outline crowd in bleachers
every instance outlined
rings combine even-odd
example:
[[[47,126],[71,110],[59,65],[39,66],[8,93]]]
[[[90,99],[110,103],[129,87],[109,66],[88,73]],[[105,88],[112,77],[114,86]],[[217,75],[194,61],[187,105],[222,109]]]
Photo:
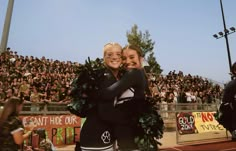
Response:
[[[34,107],[33,110],[38,110],[37,103],[40,102],[48,103],[53,102],[64,103],[68,103],[70,100],[69,95],[69,88],[71,80],[75,77],[76,69],[79,64],[75,62],[67,61],[68,62],[49,59],[44,58],[46,57],[39,58],[32,56],[25,56],[19,55],[9,49],[0,55],[0,102],[4,102],[12,96],[17,96],[23,98],[27,101],[35,105],[35,109]]]
[[[222,95],[223,89],[219,84],[215,84],[211,82],[207,79],[199,76],[185,75],[180,70],[177,74],[176,71],[171,71],[166,75],[165,76],[161,75],[157,76],[151,75],[149,81],[150,79],[150,88],[152,92],[152,96],[156,98],[159,102],[164,103],[197,103],[204,104],[219,103],[221,99]]]
[[[76,62],[55,60],[44,58],[46,57],[39,58],[32,56],[24,56],[20,55],[8,48],[5,52],[0,55],[0,102],[4,102],[12,96],[17,96],[25,99],[26,101],[31,102],[32,106],[31,110],[34,111],[40,110],[36,103],[47,103],[54,102],[67,104],[70,100],[69,93],[69,87],[71,82],[75,77],[77,68],[80,64]],[[222,95],[222,87],[216,84],[214,84],[199,76],[185,75],[180,70],[177,74],[175,71],[171,71],[168,75],[160,75],[156,76],[152,74],[149,74],[149,79],[152,96],[162,103],[189,103],[193,102],[202,103],[212,103],[220,100]]]

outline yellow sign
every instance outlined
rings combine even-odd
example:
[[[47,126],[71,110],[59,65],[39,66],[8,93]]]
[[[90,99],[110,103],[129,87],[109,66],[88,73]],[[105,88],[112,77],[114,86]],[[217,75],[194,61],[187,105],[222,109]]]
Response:
[[[225,128],[216,121],[213,114],[216,112],[192,112],[193,117],[194,115],[196,129],[198,130],[198,133],[210,132],[215,131],[225,131]]]

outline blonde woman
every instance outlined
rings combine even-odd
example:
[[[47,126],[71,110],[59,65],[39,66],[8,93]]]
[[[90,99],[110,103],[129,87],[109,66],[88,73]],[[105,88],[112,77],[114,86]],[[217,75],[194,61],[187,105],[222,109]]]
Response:
[[[96,105],[89,111],[86,117],[86,119],[82,127],[80,135],[80,147],[82,151],[113,151],[114,137],[113,139],[112,129],[111,125],[104,121],[99,117],[97,106],[103,101],[98,98],[96,99],[98,100],[92,100],[94,101]],[[104,74],[107,77],[99,82],[101,87],[107,87],[116,82],[119,77],[119,69],[122,61],[121,59],[121,55],[122,47],[117,43],[109,43],[105,45],[103,49],[104,53],[103,54],[104,64],[107,68],[107,69]]]

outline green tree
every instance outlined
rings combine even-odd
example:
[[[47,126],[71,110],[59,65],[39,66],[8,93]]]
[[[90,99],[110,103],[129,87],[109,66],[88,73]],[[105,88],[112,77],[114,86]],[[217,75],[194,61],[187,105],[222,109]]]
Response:
[[[149,71],[156,74],[160,74],[163,70],[161,69],[159,64],[158,64],[154,55],[154,52],[152,52],[148,55],[147,60],[147,61],[149,65]]]
[[[149,65],[150,66],[146,67],[147,71],[152,73],[159,74],[163,71],[160,67],[160,65],[158,64],[154,55],[153,49],[154,49],[155,42],[150,39],[150,35],[148,30],[147,30],[143,33],[142,31],[138,31],[138,26],[135,24],[131,29],[131,31],[129,31],[126,33],[127,39],[129,44],[135,45],[141,48],[143,55],[143,56]]]

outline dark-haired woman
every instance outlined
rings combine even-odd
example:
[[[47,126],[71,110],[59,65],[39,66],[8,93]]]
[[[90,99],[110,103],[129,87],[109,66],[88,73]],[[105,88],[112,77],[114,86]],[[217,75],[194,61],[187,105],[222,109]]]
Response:
[[[112,124],[114,137],[116,138],[118,144],[119,150],[124,151],[131,151],[138,150],[138,147],[134,140],[137,132],[136,127],[138,123],[138,118],[143,111],[144,113],[146,103],[145,100],[145,92],[148,86],[146,75],[142,66],[143,59],[141,51],[138,47],[129,45],[123,48],[122,55],[123,61],[123,65],[127,71],[122,77],[121,79],[107,88],[101,91],[101,97],[104,103],[100,105],[99,109],[99,113],[102,119]]]
[[[6,102],[5,103],[4,108],[0,117],[0,151],[16,151],[21,148],[22,145],[25,139],[29,138],[35,126],[34,124],[30,124],[27,128],[30,130],[28,132],[24,133],[24,127],[20,118],[19,119],[19,114],[23,107],[23,100],[17,97],[12,97]]]

